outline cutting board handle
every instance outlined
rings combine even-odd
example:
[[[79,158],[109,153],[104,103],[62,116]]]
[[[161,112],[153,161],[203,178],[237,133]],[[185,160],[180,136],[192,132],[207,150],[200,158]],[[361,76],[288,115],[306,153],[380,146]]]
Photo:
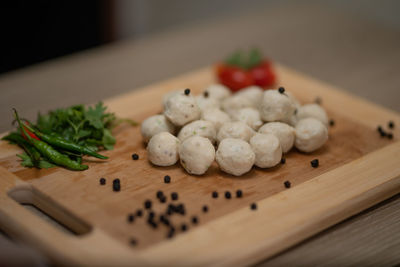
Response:
[[[36,209],[36,213],[42,213],[42,216],[37,217],[50,217],[54,222],[59,224],[58,227],[59,229],[63,228],[65,233],[68,233],[76,235],[81,235],[89,233],[91,230],[91,226],[83,221],[72,213],[67,210],[61,206],[55,201],[49,197],[45,195],[38,190],[28,184],[18,185],[10,190],[7,195],[14,200],[22,205],[28,205]]]
[[[61,231],[41,218],[25,208],[15,200],[10,197],[9,193],[16,189],[20,192],[31,190],[31,186],[27,183],[23,182],[19,178],[2,167],[0,167],[0,226],[2,230],[13,238],[20,240],[36,248],[40,251],[52,252],[46,255],[52,255],[59,258],[56,260],[65,260],[65,256],[59,253],[59,244],[68,244],[76,236],[71,236]],[[21,202],[29,202],[27,199]],[[67,261],[71,262],[71,258]],[[21,197],[23,193],[18,196]]]
[[[148,263],[140,258],[136,252],[121,244],[99,229],[91,227],[75,217],[60,207],[53,201],[48,201],[48,199],[28,183],[22,181],[16,176],[4,168],[0,166],[0,229],[13,238],[20,240],[45,253],[45,255],[55,262],[75,266],[81,266],[106,265],[109,263],[118,266],[123,266],[127,265],[132,266],[138,265],[139,266],[148,265]],[[25,208],[18,202],[25,203],[32,203],[50,213],[56,218],[63,218],[60,220],[79,235],[72,235],[61,231],[41,218]],[[50,202],[53,202],[50,206],[43,206]]]

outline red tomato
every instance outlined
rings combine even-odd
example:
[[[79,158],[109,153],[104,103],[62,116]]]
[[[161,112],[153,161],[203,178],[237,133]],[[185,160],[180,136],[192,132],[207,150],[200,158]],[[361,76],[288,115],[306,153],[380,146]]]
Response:
[[[243,88],[254,84],[254,80],[251,74],[251,73],[248,72],[240,68],[235,66],[231,66],[223,64],[221,64],[217,66],[217,75],[220,83],[223,84],[228,87],[233,91],[237,91]]]
[[[274,86],[276,81],[276,77],[270,63],[266,61],[263,61],[262,63],[250,69],[250,72],[254,80],[254,84],[267,89],[269,89],[265,87],[270,87]]]

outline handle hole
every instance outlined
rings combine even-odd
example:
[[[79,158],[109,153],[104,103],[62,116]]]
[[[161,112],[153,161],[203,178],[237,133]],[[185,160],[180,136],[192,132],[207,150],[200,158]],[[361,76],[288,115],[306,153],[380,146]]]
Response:
[[[65,233],[77,236],[85,235],[91,231],[92,227],[86,223],[45,195],[34,188],[30,186],[22,185],[24,186],[18,186],[12,189],[8,193],[8,195],[22,206],[58,229]]]

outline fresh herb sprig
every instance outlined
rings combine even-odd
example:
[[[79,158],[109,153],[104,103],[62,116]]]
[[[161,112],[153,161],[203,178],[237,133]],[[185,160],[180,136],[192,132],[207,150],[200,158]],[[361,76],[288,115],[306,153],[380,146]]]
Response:
[[[40,131],[47,134],[55,134],[61,136],[67,140],[81,145],[90,147],[94,150],[101,148],[108,150],[112,150],[116,141],[111,132],[111,130],[121,122],[128,122],[133,125],[137,125],[137,123],[131,120],[123,119],[117,119],[115,114],[107,112],[105,107],[101,101],[93,107],[86,107],[83,105],[77,105],[66,108],[62,108],[51,111],[47,114],[43,115],[39,113],[35,127]]]
[[[112,113],[108,112],[102,102],[100,102],[94,106],[77,105],[66,108],[57,109],[43,115],[39,113],[37,119],[36,124],[31,123],[26,120],[28,127],[39,134],[43,134],[49,136],[46,138],[54,138],[58,140],[65,140],[71,143],[87,148],[89,152],[101,149],[112,150],[116,141],[111,131],[115,127],[121,123],[128,123],[135,126],[138,124],[130,119],[124,119],[118,118]],[[53,161],[45,156],[40,154],[28,140],[24,139],[21,133],[21,127],[16,131],[11,133],[2,138],[2,139],[21,146],[25,151],[25,153],[16,155],[22,159],[21,165],[26,167],[49,168],[56,166]],[[63,154],[71,159],[80,163],[82,160],[82,154],[78,154],[64,149],[55,147],[59,153]]]

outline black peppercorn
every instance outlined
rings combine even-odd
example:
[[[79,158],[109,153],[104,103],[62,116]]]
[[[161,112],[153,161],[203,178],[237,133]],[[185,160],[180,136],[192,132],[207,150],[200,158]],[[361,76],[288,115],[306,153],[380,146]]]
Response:
[[[241,198],[243,194],[242,189],[241,191],[240,189],[236,191],[236,196],[237,198]]]
[[[119,180],[120,179],[117,179],[113,180],[113,191],[117,192],[120,191],[121,187]]]
[[[165,176],[164,177],[164,183],[170,183],[171,179],[172,178],[168,175],[167,175]]]
[[[279,90],[279,93],[283,94],[285,92],[285,88],[283,87],[279,87],[278,92]]]
[[[161,203],[165,203],[167,199],[166,198],[165,196],[161,196],[159,199]]]
[[[148,214],[148,218],[151,219],[153,219],[155,217],[155,213],[152,211],[151,210]]]
[[[280,163],[283,164],[287,163],[286,162],[286,159],[285,158],[281,158],[281,159]]]
[[[170,225],[170,221],[169,220],[165,215],[161,215],[160,218],[160,222],[167,226],[169,226]]]
[[[209,97],[209,95],[208,91],[205,91],[203,94],[205,98]]]
[[[335,121],[332,119],[330,119],[329,124],[330,126],[334,126],[335,125]]]
[[[285,188],[290,188],[291,186],[291,185],[290,181],[285,181],[284,184]]]
[[[191,219],[192,223],[194,224],[198,224],[198,220],[197,216],[193,216]]]
[[[130,223],[134,222],[134,214],[128,214],[127,219],[128,222]]]
[[[131,238],[129,242],[131,246],[136,246],[137,244],[137,240],[135,238]]]
[[[317,168],[319,165],[319,160],[317,159],[315,159],[310,162],[312,167],[315,168]]]
[[[231,193],[228,191],[225,192],[225,197],[226,199],[230,199],[231,197]]]
[[[155,222],[154,222],[153,218],[149,218],[147,221],[148,224],[153,228],[154,228],[154,229],[158,227],[158,224]]]
[[[207,211],[209,210],[207,205],[205,205],[202,207],[202,211],[205,213],[209,212]]]
[[[132,159],[134,160],[138,160],[139,159],[139,155],[135,153],[133,154],[132,155]]]
[[[171,204],[169,204],[167,210],[167,212],[165,212],[169,215],[172,215],[174,213],[174,209],[175,210],[173,205]]]
[[[255,203],[251,203],[250,207],[252,211],[253,210],[256,210],[257,208],[257,204]]]
[[[136,212],[136,216],[141,217],[143,215],[143,211],[140,209],[139,208]]]
[[[184,232],[187,230],[187,225],[183,223],[181,226],[181,231]]]
[[[171,195],[171,199],[174,200],[178,200],[178,194],[176,192],[172,192]]]
[[[380,125],[379,127],[378,125],[377,129],[381,137],[386,137],[387,135],[387,134]]]
[[[175,205],[171,203],[169,204],[168,205],[168,209],[174,212],[176,209]]]
[[[212,197],[214,198],[218,198],[218,192],[214,191],[213,193],[212,191]]]
[[[393,121],[389,121],[388,123],[388,127],[391,129],[395,128],[394,127],[394,122]]]
[[[120,184],[114,184],[113,187],[113,191],[118,192],[119,192],[121,188]]]
[[[175,232],[175,229],[172,225],[169,229],[167,236],[167,238],[172,238],[173,237]]]
[[[100,185],[105,185],[106,183],[106,179],[104,178],[100,178],[99,183],[100,181]]]
[[[188,88],[184,90],[184,94],[187,95],[191,94],[190,93],[190,89]]]
[[[186,211],[184,206],[182,203],[180,204],[175,207],[175,211],[180,214],[183,215],[185,215]]]
[[[151,200],[146,200],[144,203],[144,205],[146,209],[150,209],[152,207],[152,203]]]
[[[323,104],[322,103],[322,99],[320,97],[316,97],[315,99],[315,103],[319,105]]]
[[[164,196],[163,192],[159,190],[158,192],[157,190],[156,197],[160,199],[160,198]]]

